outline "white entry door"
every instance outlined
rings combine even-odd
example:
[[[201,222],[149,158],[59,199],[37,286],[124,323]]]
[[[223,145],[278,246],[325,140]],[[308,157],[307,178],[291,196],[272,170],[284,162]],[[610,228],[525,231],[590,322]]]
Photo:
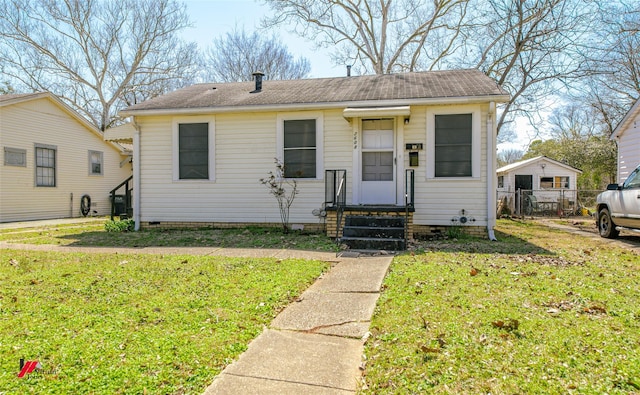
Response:
[[[362,204],[396,204],[395,155],[395,137],[393,120],[389,119],[381,120],[362,120],[361,178],[361,189],[360,200]]]

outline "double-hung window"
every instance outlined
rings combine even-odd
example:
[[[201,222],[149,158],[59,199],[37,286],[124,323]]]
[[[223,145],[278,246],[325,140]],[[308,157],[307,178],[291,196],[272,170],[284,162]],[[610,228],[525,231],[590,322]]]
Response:
[[[446,114],[446,115],[435,115],[435,177],[472,177],[472,114]]]
[[[284,120],[284,154],[285,178],[316,178],[316,123],[315,119],[307,119],[303,120]]]
[[[426,174],[429,179],[439,178],[444,179],[479,178],[481,173],[480,159],[481,147],[480,143],[481,137],[480,106],[472,105],[452,107],[432,107],[427,110],[427,152],[428,164]]]
[[[312,179],[321,178],[322,164],[322,115],[315,114],[296,114],[295,118],[283,116],[279,117],[279,134],[278,138],[284,167],[284,176],[287,178],[295,178]]]
[[[174,180],[214,180],[214,146],[213,119],[204,117],[192,117],[190,118],[183,118],[174,120]]]
[[[35,182],[37,187],[56,187],[56,165],[57,147],[48,145],[36,144],[35,147]]]
[[[89,175],[103,175],[103,152],[99,151],[89,151]]]

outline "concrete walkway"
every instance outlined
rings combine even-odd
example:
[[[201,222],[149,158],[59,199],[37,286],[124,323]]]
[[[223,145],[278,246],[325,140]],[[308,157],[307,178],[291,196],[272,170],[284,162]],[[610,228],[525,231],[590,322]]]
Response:
[[[249,344],[247,351],[219,374],[205,391],[205,395],[224,394],[354,394],[360,382],[363,349],[364,343],[383,280],[392,261],[392,256],[361,256],[354,254],[340,256],[333,253],[276,249],[235,249],[208,247],[180,247],[170,248],[156,247],[134,248],[85,247],[18,244],[0,242],[0,248],[74,252],[92,252],[154,254],[176,254],[314,259],[335,262],[334,266],[301,295],[298,300],[283,310],[261,334]],[[3,227],[25,227],[25,223],[15,224]],[[41,226],[42,222],[30,222],[28,226]],[[49,221],[47,225],[53,225],[57,221]]]
[[[353,394],[358,389],[364,341],[384,277],[393,257],[380,257],[343,258],[324,276],[303,293],[299,299],[280,313],[263,333],[250,343],[247,351],[235,362],[227,367],[206,390],[205,395],[224,394]]]

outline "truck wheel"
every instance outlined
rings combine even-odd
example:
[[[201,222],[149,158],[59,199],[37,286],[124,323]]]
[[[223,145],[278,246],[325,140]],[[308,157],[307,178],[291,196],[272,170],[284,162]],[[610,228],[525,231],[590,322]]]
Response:
[[[598,217],[598,228],[600,236],[606,238],[613,239],[619,236],[619,232],[616,227],[612,220],[611,216],[607,207],[600,210]]]

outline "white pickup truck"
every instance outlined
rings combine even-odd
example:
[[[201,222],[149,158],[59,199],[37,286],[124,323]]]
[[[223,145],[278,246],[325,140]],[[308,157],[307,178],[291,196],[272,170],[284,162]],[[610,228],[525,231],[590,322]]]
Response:
[[[640,232],[640,164],[628,177],[622,185],[614,184],[609,184],[606,191],[599,194],[596,199],[597,207],[597,212],[596,221],[600,236],[607,238],[616,238],[619,234],[619,230],[624,229],[634,230]]]

